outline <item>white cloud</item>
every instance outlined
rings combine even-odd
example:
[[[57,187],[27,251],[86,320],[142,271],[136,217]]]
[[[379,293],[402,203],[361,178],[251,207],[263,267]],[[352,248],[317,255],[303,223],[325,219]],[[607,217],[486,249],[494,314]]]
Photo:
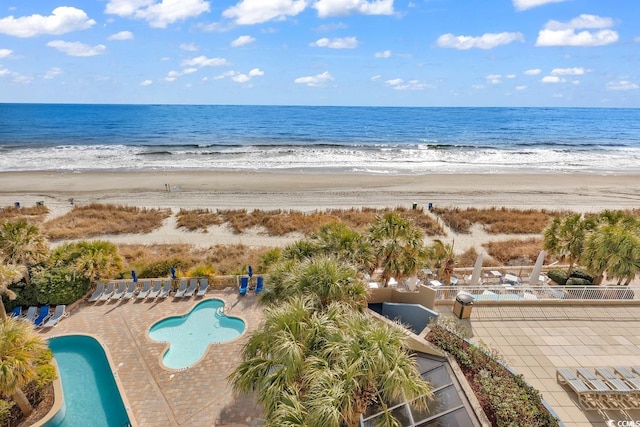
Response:
[[[9,49],[0,49],[0,59],[6,58],[10,57],[13,51]]]
[[[200,56],[190,59],[184,60],[182,63],[183,66],[207,67],[216,67],[228,65],[227,59],[216,57],[212,58],[208,58],[205,56]]]
[[[165,28],[170,24],[190,18],[199,16],[203,13],[210,11],[210,6],[208,1],[200,0],[163,0],[159,2],[154,2],[154,0],[110,0],[105,9],[105,14],[114,14],[123,17],[130,17],[136,19],[142,19],[147,21],[151,27],[160,28]]]
[[[448,48],[453,48],[463,50],[474,48],[486,49],[490,49],[517,41],[524,42],[524,36],[519,32],[504,32],[502,33],[487,33],[480,36],[456,36],[450,33],[442,35],[438,38],[436,42],[439,47]]]
[[[601,46],[617,42],[619,37],[617,32],[607,28],[614,25],[613,19],[594,15],[583,14],[565,23],[553,20],[546,23],[543,29],[539,31],[536,46]],[[584,29],[600,29],[596,31],[585,30],[577,32],[575,30]]]
[[[82,10],[72,7],[63,6],[55,8],[50,16],[44,16],[37,14],[17,18],[10,16],[0,19],[0,33],[23,38],[37,36],[42,34],[59,35],[74,31],[87,29],[94,25],[96,21],[88,18],[87,14]]]
[[[391,57],[391,51],[389,50],[384,50],[386,51],[376,52],[374,55],[375,58],[387,58]]]
[[[557,3],[567,1],[565,0],[511,0],[516,10],[521,11],[540,6],[551,3]]]
[[[531,76],[535,75],[539,75],[542,71],[541,69],[529,69],[524,72],[525,75],[531,75]]]
[[[242,0],[238,3],[222,12],[223,17],[234,20],[237,25],[250,25],[262,23],[272,20],[283,20],[290,16],[296,16],[306,8],[307,0]]]
[[[584,75],[585,73],[591,71],[581,67],[574,67],[572,68],[556,68],[551,71],[551,74],[554,75],[560,76],[561,75]]]
[[[485,78],[488,83],[495,84],[500,84],[502,81],[502,75],[498,74],[489,74],[491,75],[487,75]]]
[[[485,89],[486,87],[486,86],[481,84],[475,84],[471,86],[473,90],[474,89],[476,90]]]
[[[134,36],[132,32],[128,31],[121,31],[119,32],[114,34],[108,37],[108,40],[130,40],[134,38]]]
[[[317,0],[313,6],[317,11],[319,17],[323,18],[333,16],[344,16],[356,13],[367,15],[392,15],[394,12],[393,6],[394,0],[375,0],[371,1],[363,0],[352,0],[348,1],[340,0]]]
[[[179,45],[179,47],[180,49],[185,51],[194,52],[198,51],[199,49],[197,45],[193,43],[183,43]]]
[[[264,72],[258,68],[255,68],[249,71],[249,76],[253,77],[258,76],[263,76],[264,74]]]
[[[10,74],[10,70],[0,65],[0,77],[2,77],[6,75]]]
[[[198,68],[187,68],[182,71],[183,76],[184,75],[186,75],[194,73],[198,71]]]
[[[307,76],[296,78],[293,82],[299,84],[304,84],[310,87],[323,87],[328,83],[334,80],[334,79],[328,71],[318,74],[314,76]]]
[[[245,83],[250,80],[250,77],[248,75],[241,73],[232,77],[232,80],[238,83]]]
[[[370,78],[371,81],[376,81],[381,79],[382,77],[382,76],[378,74],[379,75],[375,75]]]
[[[550,83],[552,84],[564,82],[565,80],[558,76],[544,76],[541,80],[542,83]]]
[[[620,80],[616,81],[611,81],[606,84],[607,90],[616,91],[621,91],[636,90],[640,88],[639,85],[628,80]]]
[[[63,70],[59,68],[55,67],[48,70],[43,77],[43,78],[47,80],[52,79],[63,73]]]
[[[47,42],[47,46],[52,47],[70,56],[85,57],[100,55],[106,53],[106,46],[101,44],[94,46],[92,46],[78,42],[67,42],[60,40],[55,40],[48,43]]]
[[[519,91],[526,90],[527,88],[527,86],[525,85],[519,85],[514,88]]]
[[[509,74],[504,77],[508,79],[512,79],[516,78],[516,75],[515,74]]]
[[[182,73],[174,70],[171,70],[164,79],[164,80],[168,82],[172,82],[176,80],[177,78],[178,77],[182,75]]]
[[[145,80],[140,83],[140,86],[148,86],[152,84],[152,81],[150,80]]]
[[[237,38],[231,42],[231,46],[234,47],[239,47],[247,45],[255,41],[256,40],[255,38],[248,35],[242,35]]]
[[[423,82],[414,79],[406,81],[397,77],[396,79],[391,79],[384,82],[395,90],[422,90],[426,89],[430,86]]]
[[[310,44],[310,46],[315,47],[325,47],[335,49],[350,49],[355,48],[359,45],[356,37],[346,37],[344,38],[333,38],[335,39],[322,38]]]

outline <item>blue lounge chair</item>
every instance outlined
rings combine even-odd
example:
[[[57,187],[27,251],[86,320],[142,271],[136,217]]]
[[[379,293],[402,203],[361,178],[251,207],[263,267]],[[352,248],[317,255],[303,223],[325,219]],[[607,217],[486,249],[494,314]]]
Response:
[[[255,292],[256,295],[261,293],[263,289],[264,283],[264,279],[262,276],[258,276],[256,285]]]
[[[239,294],[241,295],[245,295],[247,292],[247,291],[249,284],[249,277],[247,276],[242,276],[239,290]]]
[[[25,319],[30,322],[34,322],[38,315],[38,307],[36,306],[30,306],[27,311],[27,314],[25,315]]]
[[[39,309],[39,314],[38,316],[34,321],[35,326],[38,327],[42,326],[45,321],[49,318],[50,307],[47,305],[44,306]]]
[[[11,311],[10,316],[11,317],[20,317],[22,314],[22,306],[17,306]]]
[[[49,318],[50,319],[43,324],[43,328],[47,328],[55,326],[62,318],[68,316],[68,314],[66,311],[66,305],[57,305],[54,312],[53,316]]]
[[[92,295],[88,298],[88,302],[94,302],[98,300],[103,293],[105,288],[105,283],[103,282],[98,282],[96,286],[96,289]]]

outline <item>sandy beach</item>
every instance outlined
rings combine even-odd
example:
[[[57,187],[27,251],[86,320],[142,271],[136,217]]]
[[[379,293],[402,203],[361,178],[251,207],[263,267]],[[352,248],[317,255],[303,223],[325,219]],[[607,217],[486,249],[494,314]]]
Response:
[[[476,207],[488,207],[564,209],[581,212],[596,212],[605,209],[628,209],[640,207],[640,176],[636,175],[536,174],[454,174],[399,176],[387,176],[355,174],[265,173],[202,171],[182,171],[178,172],[93,172],[71,173],[45,172],[0,172],[0,207],[19,202],[26,207],[42,200],[50,209],[50,218],[67,213],[72,207],[70,199],[76,204],[96,202],[155,208],[171,208],[174,213],[181,208],[292,210],[309,211],[333,208],[410,206],[417,202],[419,206]],[[146,235],[104,236],[115,243],[158,244],[187,243],[205,247],[215,243],[257,246],[280,246],[296,240],[300,236],[274,237],[256,233],[234,234],[224,226],[210,228],[208,233],[194,233],[177,229],[172,215],[162,228]],[[462,251],[490,240],[510,239],[512,235],[487,235],[477,228],[472,234],[455,236],[457,250]]]

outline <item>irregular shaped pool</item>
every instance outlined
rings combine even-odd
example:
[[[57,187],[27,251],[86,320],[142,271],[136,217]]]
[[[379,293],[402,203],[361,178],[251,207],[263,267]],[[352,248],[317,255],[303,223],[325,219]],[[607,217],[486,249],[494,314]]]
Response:
[[[44,426],[48,427],[63,427],[86,426],[98,427],[119,426],[129,426],[129,419],[104,349],[96,339],[90,336],[81,335],[57,336],[49,340],[49,346],[52,351],[58,365],[64,398],[63,408]]]
[[[226,316],[223,311],[224,302],[215,298],[198,303],[186,316],[172,317],[161,320],[153,325],[149,331],[149,335],[152,340],[169,343],[169,347],[162,357],[163,363],[168,369],[181,369],[190,367],[203,357],[209,345],[229,341],[241,335],[246,329],[244,321],[238,318]]]

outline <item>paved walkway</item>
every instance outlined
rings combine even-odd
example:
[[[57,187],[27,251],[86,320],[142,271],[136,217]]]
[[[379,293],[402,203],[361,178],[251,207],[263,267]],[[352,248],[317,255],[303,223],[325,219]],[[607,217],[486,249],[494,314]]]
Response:
[[[49,332],[44,333],[46,337],[73,333],[90,334],[98,338],[107,348],[124,391],[126,403],[138,426],[259,426],[260,408],[253,399],[245,397],[237,398],[229,386],[226,378],[240,361],[240,351],[249,333],[231,342],[211,345],[204,358],[185,371],[173,371],[162,367],[161,360],[165,345],[151,340],[146,332],[153,324],[164,317],[187,314],[201,299],[174,300],[170,298],[157,302],[140,300],[92,304],[83,303]],[[223,300],[229,315],[241,318],[245,321],[248,333],[254,329],[264,317],[254,295],[239,296],[235,288],[224,291],[209,291],[206,298],[217,298]]]
[[[470,321],[461,321],[472,329],[473,341],[486,343],[503,355],[511,367],[523,376],[534,387],[538,389],[567,427],[608,426],[607,421],[613,420],[615,426],[632,424],[618,424],[618,421],[636,421],[640,427],[640,410],[626,412],[618,411],[583,411],[577,402],[575,394],[569,389],[558,384],[556,380],[556,369],[560,367],[585,367],[589,368],[639,365],[640,361],[640,307],[619,306],[579,307],[488,307],[474,306]],[[440,305],[441,312],[448,315],[451,309]]]

